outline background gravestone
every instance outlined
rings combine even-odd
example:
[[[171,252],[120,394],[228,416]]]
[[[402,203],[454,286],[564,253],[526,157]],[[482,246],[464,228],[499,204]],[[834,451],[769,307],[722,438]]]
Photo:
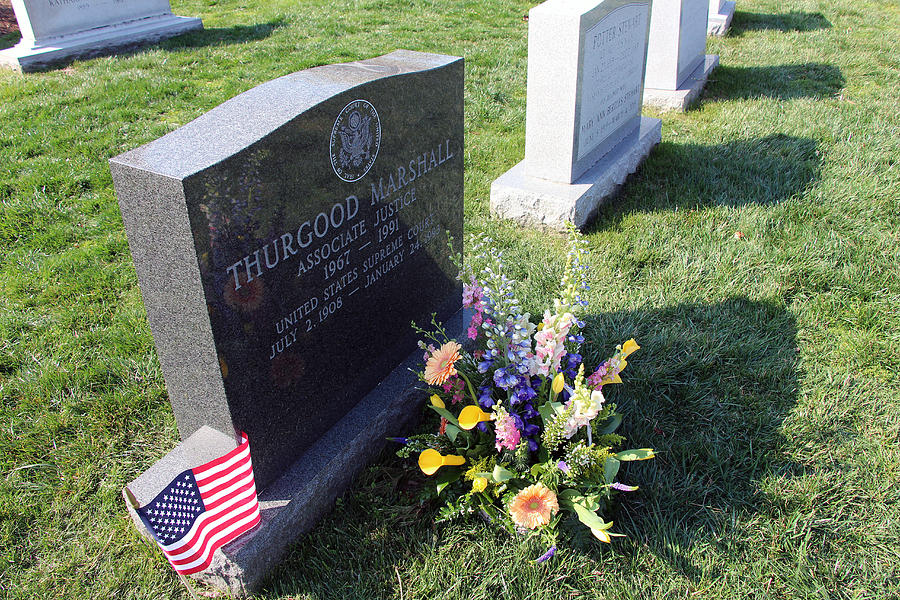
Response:
[[[262,528],[224,547],[224,555],[204,577],[236,592],[248,592],[286,543],[312,524],[370,456],[419,411],[406,390],[415,380],[407,370],[423,359],[409,321],[427,324],[433,313],[461,332],[461,286],[449,255],[447,230],[453,235],[455,252],[461,252],[463,193],[463,59],[398,50],[372,60],[309,69],[258,86],[158,140],[111,160],[111,169],[147,311],[180,433],[185,440],[205,425],[231,435],[237,430],[249,436],[263,519]],[[143,504],[151,491],[138,480],[127,489]]]
[[[568,220],[580,228],[595,215],[599,205],[621,185],[660,140],[661,122],[657,119],[642,118],[640,114],[651,3],[620,0],[549,0],[530,10],[529,21],[525,159],[493,182],[491,189],[491,210],[494,214],[526,224],[564,230]]]
[[[711,36],[723,36],[727,33],[734,15],[736,4],[735,0],[709,0],[709,4],[708,25],[707,34]]]
[[[35,70],[74,57],[101,53],[114,48],[153,42],[203,27],[200,19],[173,15],[168,0],[12,0],[22,38],[14,47],[0,51],[0,65],[22,71]]]
[[[700,93],[713,69],[718,65],[719,56],[706,54],[708,0],[653,0],[643,103],[664,110],[684,110]]]

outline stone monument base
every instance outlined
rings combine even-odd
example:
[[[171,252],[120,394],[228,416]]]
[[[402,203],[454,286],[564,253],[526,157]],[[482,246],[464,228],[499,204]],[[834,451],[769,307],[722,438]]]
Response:
[[[565,232],[567,221],[580,228],[594,218],[601,204],[621,186],[629,174],[633,173],[661,139],[661,120],[641,116],[640,125],[614,147],[596,164],[570,185],[527,176],[525,172],[525,161],[521,162],[495,180],[491,185],[490,204],[491,213],[499,217],[512,220],[522,224]]]
[[[736,3],[734,0],[725,0],[720,6],[717,12],[710,12],[708,16],[708,25],[707,34],[710,36],[724,36],[728,30],[734,14]]]
[[[420,382],[410,370],[418,367],[422,361],[422,351],[417,349],[401,363],[278,479],[258,493],[261,525],[216,551],[208,569],[191,577],[236,596],[247,596],[256,590],[266,573],[279,562],[287,547],[331,510],[334,500],[344,492],[356,476],[384,447],[388,436],[400,435],[409,430],[419,418],[425,395],[414,386]],[[131,517],[144,537],[151,537],[136,514],[129,498],[130,493],[140,505],[148,504],[178,473],[204,463],[236,447],[235,438],[204,426],[178,446],[123,490]],[[471,318],[471,311],[461,310],[445,323],[448,336],[464,341],[466,325]]]
[[[664,111],[674,110],[683,111],[697,98],[705,85],[710,74],[720,61],[718,55],[705,55],[705,59],[698,66],[684,81],[678,89],[670,90],[644,87],[643,104]]]
[[[13,47],[0,51],[0,66],[24,72],[35,71],[72,58],[99,55],[114,49],[151,43],[197,29],[203,29],[201,19],[168,14],[129,21],[123,23],[101,27],[62,36],[38,40],[29,40],[23,39]]]

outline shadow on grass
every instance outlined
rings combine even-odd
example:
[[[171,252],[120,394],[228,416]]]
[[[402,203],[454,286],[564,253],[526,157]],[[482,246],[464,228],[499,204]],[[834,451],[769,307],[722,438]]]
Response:
[[[772,14],[747,12],[739,10],[735,12],[729,35],[732,36],[740,36],[744,31],[774,30],[784,32],[794,31],[799,32],[813,31],[831,28],[832,24],[819,12],[814,13],[798,11]]]
[[[596,360],[625,338],[636,337],[643,349],[629,361],[627,385],[611,390],[608,398],[617,403],[626,416],[623,434],[633,447],[652,447],[660,453],[655,460],[630,465],[625,480],[640,485],[642,492],[626,497],[610,516],[631,539],[630,552],[651,551],[693,580],[701,575],[687,557],[692,544],[713,542],[731,529],[731,518],[738,513],[762,513],[770,509],[757,483],[768,475],[795,470],[782,456],[782,423],[797,402],[797,328],[794,316],[779,305],[737,297],[710,304],[683,304],[665,308],[597,315],[589,319],[586,355]]]
[[[186,48],[211,47],[236,44],[262,40],[268,37],[278,29],[287,25],[288,21],[283,17],[278,17],[267,22],[253,25],[235,25],[230,27],[216,28],[205,28],[201,30],[195,31],[161,42],[161,47],[169,49]]]
[[[708,206],[742,206],[750,204],[768,205],[780,202],[804,192],[820,178],[822,160],[815,139],[775,134],[759,139],[734,141],[717,145],[682,144],[668,141],[661,142],[641,167],[639,174],[626,184],[627,193],[621,191],[619,196],[600,208],[598,217],[586,230],[592,231],[616,225],[628,213],[636,211],[666,211],[681,209],[687,211]]]
[[[616,344],[634,336],[643,348],[630,359],[625,385],[603,390],[624,414],[627,447],[654,447],[660,454],[655,460],[629,464],[620,480],[640,486],[641,492],[619,496],[621,504],[603,516],[629,537],[615,544],[616,563],[622,555],[650,552],[693,579],[700,573],[687,556],[692,543],[707,542],[729,525],[729,517],[738,511],[762,512],[769,509],[756,484],[769,473],[787,470],[780,451],[782,422],[796,403],[796,324],[792,315],[777,305],[738,297],[715,303],[697,303],[589,316],[584,354],[590,366],[609,355]],[[448,527],[431,525],[436,515],[435,505],[420,505],[409,488],[423,483],[415,466],[384,454],[380,463],[364,472],[324,521],[292,547],[284,562],[270,577],[260,598],[295,597],[332,598],[398,597],[399,588],[414,585],[413,596],[436,597],[456,587],[458,597],[485,597],[484,574],[501,575],[525,567],[516,583],[530,593],[545,583],[528,583],[527,567],[542,550],[519,552],[514,541],[476,518]],[[609,564],[609,551],[576,526],[577,538],[559,544],[566,552],[601,565]]]
[[[819,98],[833,96],[841,92],[846,82],[839,67],[822,63],[806,63],[797,65],[784,65],[749,67],[718,66],[712,74],[702,96],[703,102],[750,99],[766,97],[784,100],[807,97]]]
[[[36,69],[37,72],[59,70],[72,64],[77,60],[113,55],[125,57],[134,55],[153,47],[158,47],[168,51],[176,51],[180,49],[221,46],[251,42],[267,38],[277,29],[287,25],[286,19],[279,17],[266,23],[251,25],[239,25],[223,28],[207,28],[166,39],[154,44],[138,44],[99,49],[86,53],[79,57],[72,57],[58,61],[47,67]],[[17,31],[0,37],[0,49],[12,47],[22,38]]]

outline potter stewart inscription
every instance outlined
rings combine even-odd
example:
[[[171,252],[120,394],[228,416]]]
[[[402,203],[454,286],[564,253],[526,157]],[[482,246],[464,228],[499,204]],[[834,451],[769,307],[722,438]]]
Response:
[[[257,483],[261,487],[274,480],[417,347],[410,321],[427,323],[435,312],[444,320],[460,310],[460,290],[448,245],[448,230],[459,245],[462,235],[462,61],[451,57],[400,51],[361,63],[325,66],[290,75],[250,90],[158,141],[113,159],[112,170],[144,298],[182,438],[205,424],[227,433],[234,428],[250,437]],[[335,94],[331,81],[344,78],[357,83]],[[181,240],[181,250],[166,247],[172,239]]]
[[[580,228],[592,219],[660,139],[661,121],[640,116],[651,5],[648,1],[624,0],[548,0],[529,10],[528,65],[524,160],[496,179],[491,186],[491,211],[495,215],[522,223],[564,231],[570,221]]]
[[[588,30],[584,52],[584,68],[583,86],[580,97],[577,159],[582,159],[625,122],[630,120],[640,111],[644,50],[648,21],[646,4],[630,4],[616,9]]]

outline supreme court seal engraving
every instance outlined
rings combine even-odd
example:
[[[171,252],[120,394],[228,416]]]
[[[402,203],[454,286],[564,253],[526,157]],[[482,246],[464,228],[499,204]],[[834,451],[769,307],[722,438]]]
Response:
[[[365,100],[359,99],[351,102],[344,107],[336,119],[332,131],[330,141],[330,157],[335,174],[344,181],[351,182],[359,180],[366,174],[375,162],[381,142],[381,123],[377,112],[373,105]]]

